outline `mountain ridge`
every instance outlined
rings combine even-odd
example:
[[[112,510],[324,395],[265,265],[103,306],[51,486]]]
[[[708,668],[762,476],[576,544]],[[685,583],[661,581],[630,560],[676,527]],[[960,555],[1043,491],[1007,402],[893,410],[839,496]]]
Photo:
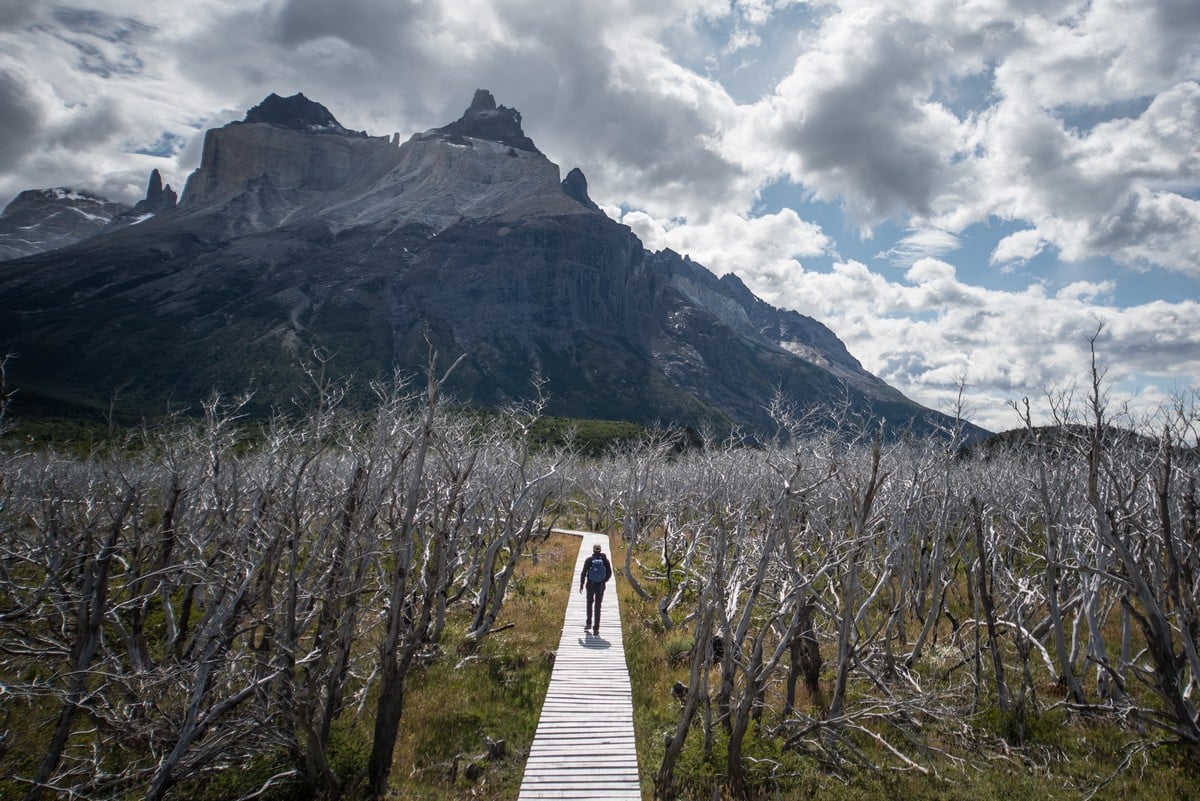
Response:
[[[304,382],[301,361],[318,352],[332,372],[364,386],[397,370],[419,376],[430,344],[446,357],[467,356],[449,388],[465,402],[493,406],[529,399],[539,379],[550,396],[547,413],[648,422],[770,428],[768,407],[777,394],[799,406],[847,403],[863,415],[927,433],[949,426],[946,417],[921,407],[865,370],[830,330],[813,319],[763,303],[736,276],[719,277],[674,251],[647,252],[629,228],[608,218],[588,196],[586,177],[575,167],[565,178],[521,130],[521,116],[479,89],[459,121],[399,140],[348,132],[318,103],[266,99],[269,112],[207,132],[202,159],[176,207],[139,224],[54,251],[6,263],[0,271],[0,344],[25,353],[15,372],[29,392],[100,406],[117,388],[131,409],[193,402],[215,387],[230,393],[253,386],[265,407],[284,402]]]
[[[0,212],[0,261],[22,257],[68,245],[99,234],[116,218],[130,210],[129,206],[100,196],[88,191],[64,187],[23,190]]]

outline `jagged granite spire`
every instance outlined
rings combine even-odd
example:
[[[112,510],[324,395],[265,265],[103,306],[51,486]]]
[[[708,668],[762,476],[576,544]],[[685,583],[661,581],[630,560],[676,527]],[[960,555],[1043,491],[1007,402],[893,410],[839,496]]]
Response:
[[[502,105],[498,106],[490,91],[477,88],[470,106],[459,120],[437,129],[433,132],[450,139],[467,137],[499,142],[521,150],[539,153],[532,140],[525,135],[521,127],[522,118],[519,111]]]
[[[150,175],[147,186],[146,196],[129,210],[113,217],[108,228],[119,228],[140,222],[152,216],[172,211],[177,206],[177,195],[168,183],[165,187],[158,169],[153,169]]]
[[[177,198],[176,194],[169,184],[164,187],[159,171],[154,168],[149,179],[145,198],[134,207],[135,213],[140,209],[142,213],[160,213],[174,209],[177,203]]]

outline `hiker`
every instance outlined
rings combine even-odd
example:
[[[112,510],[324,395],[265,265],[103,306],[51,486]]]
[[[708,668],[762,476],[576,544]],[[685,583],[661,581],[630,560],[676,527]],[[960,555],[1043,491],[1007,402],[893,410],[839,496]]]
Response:
[[[580,577],[580,593],[587,589],[586,602],[587,616],[585,624],[585,630],[590,629],[594,635],[598,636],[601,612],[601,605],[606,583],[611,578],[612,572],[611,566],[607,557],[602,551],[601,545],[597,544],[593,548],[593,553],[584,560],[583,567]]]

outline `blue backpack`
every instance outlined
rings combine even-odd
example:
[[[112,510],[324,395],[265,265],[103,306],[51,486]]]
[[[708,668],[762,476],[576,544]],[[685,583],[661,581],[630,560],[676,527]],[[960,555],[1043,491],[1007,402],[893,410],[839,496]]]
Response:
[[[599,583],[605,582],[607,578],[606,566],[604,560],[598,556],[593,556],[589,565],[587,577],[590,582]]]

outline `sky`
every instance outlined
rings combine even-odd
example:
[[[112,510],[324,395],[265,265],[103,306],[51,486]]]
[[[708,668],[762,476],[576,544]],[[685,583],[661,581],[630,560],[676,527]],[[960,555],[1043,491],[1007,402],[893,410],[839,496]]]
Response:
[[[178,190],[198,164],[204,131],[238,119],[268,94],[303,94],[327,107],[347,128],[406,137],[459,118],[478,87],[522,113],[525,131],[563,173],[580,166],[594,200],[655,250],[671,247],[721,275],[734,272],[763,300],[811,316],[829,326],[866,368],[926,407],[952,412],[961,393],[969,420],[996,432],[1021,425],[1016,410],[1028,397],[1035,423],[1051,423],[1051,399],[1083,398],[1093,342],[1112,410],[1143,421],[1164,403],[1196,398],[1200,384],[1200,3],[1195,0],[881,0],[801,2],[797,0],[338,0],[102,0],[64,4],[33,0],[0,0],[0,204],[27,188],[70,186],[132,203],[142,196],[152,168]]]

